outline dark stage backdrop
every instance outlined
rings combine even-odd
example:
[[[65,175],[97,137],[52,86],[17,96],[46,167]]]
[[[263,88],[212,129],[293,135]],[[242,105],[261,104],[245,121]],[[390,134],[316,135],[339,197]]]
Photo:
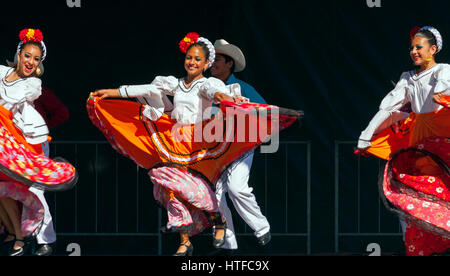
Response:
[[[70,121],[53,130],[54,141],[104,141],[104,137],[91,123],[86,115],[85,102],[90,91],[102,88],[115,88],[123,84],[142,84],[151,82],[156,75],[184,75],[183,56],[177,48],[179,40],[188,32],[195,31],[211,40],[222,38],[240,47],[246,55],[247,69],[237,76],[253,85],[270,104],[305,111],[302,128],[297,127],[284,131],[280,136],[283,141],[312,141],[312,253],[330,252],[334,251],[334,149],[336,140],[355,141],[377,110],[382,99],[393,87],[391,81],[396,82],[403,71],[412,69],[409,54],[409,31],[414,26],[433,25],[440,30],[444,38],[444,49],[438,56],[438,62],[448,62],[450,53],[446,43],[450,37],[450,26],[448,18],[449,1],[381,0],[382,8],[368,8],[366,0],[328,1],[323,0],[305,1],[230,0],[226,1],[154,1],[140,0],[95,1],[81,0],[82,8],[68,8],[65,1],[22,1],[2,7],[0,61],[13,58],[18,41],[18,32],[25,27],[41,28],[48,48],[48,57],[45,62],[46,72],[43,78],[44,85],[54,90],[70,110]],[[289,165],[304,170],[298,156],[289,155]],[[90,179],[85,177],[78,185],[90,185]],[[354,166],[352,161],[342,166]],[[295,217],[295,208],[289,213]],[[346,178],[346,170],[340,176]]]

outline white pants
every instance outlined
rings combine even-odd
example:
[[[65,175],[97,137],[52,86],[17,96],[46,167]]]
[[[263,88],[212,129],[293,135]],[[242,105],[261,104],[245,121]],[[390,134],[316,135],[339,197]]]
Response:
[[[30,191],[38,197],[42,204],[44,208],[44,219],[43,223],[41,227],[37,233],[35,233],[37,242],[39,244],[47,244],[54,243],[56,240],[56,234],[54,230],[52,219],[52,217],[50,213],[49,208],[44,195],[44,191],[32,187],[28,190]]]
[[[234,229],[231,212],[228,207],[226,202],[225,193],[227,192],[236,210],[241,217],[254,231],[255,237],[261,237],[270,231],[270,226],[266,218],[261,211],[252,192],[253,189],[248,186],[248,182],[253,158],[253,151],[251,154],[241,161],[232,165],[219,181],[216,186],[216,194],[219,204],[219,209],[225,217],[227,221],[226,242],[222,248],[229,249],[237,249],[237,241],[234,233]]]
[[[44,208],[44,220],[42,226],[36,234],[36,239],[38,244],[48,244],[56,242],[56,234],[54,230],[51,214],[47,203],[44,195],[44,191],[31,187],[29,190],[38,197],[42,204]],[[49,143],[47,142],[42,145],[45,156],[49,157]]]

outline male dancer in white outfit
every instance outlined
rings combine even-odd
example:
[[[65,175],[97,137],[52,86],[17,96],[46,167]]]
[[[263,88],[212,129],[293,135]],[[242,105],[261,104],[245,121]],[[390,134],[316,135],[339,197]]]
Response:
[[[244,159],[236,162],[231,165],[218,182],[216,188],[216,195],[219,202],[219,209],[226,218],[227,221],[226,244],[221,248],[234,250],[238,248],[234,230],[231,213],[227,205],[225,195],[227,192],[236,210],[241,217],[254,231],[260,245],[266,245],[271,239],[270,230],[270,226],[266,218],[261,211],[252,192],[253,189],[248,186],[248,182],[253,158],[253,151]],[[216,50],[216,59],[211,69],[211,73],[213,77],[220,79],[227,85],[235,83],[239,83],[241,87],[241,95],[247,98],[252,102],[266,104],[264,100],[252,86],[236,78],[233,73],[243,71],[245,67],[245,58],[241,50],[234,45],[230,44],[221,38],[215,42],[214,46]]]

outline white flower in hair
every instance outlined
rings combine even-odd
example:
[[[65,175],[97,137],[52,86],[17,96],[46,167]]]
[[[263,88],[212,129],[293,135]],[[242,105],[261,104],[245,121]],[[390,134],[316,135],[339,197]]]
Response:
[[[435,28],[431,26],[424,26],[418,31],[422,31],[427,30],[431,32],[434,36],[436,40],[437,46],[437,53],[441,51],[443,47],[443,40],[441,35],[439,31]]]

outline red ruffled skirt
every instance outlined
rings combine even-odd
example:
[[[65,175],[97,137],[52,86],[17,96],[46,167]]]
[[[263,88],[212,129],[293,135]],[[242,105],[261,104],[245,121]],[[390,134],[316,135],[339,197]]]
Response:
[[[378,157],[389,160],[386,166],[383,184],[383,190],[384,196],[387,200],[387,208],[405,218],[408,224],[405,236],[405,243],[407,255],[416,256],[425,256],[445,252],[450,249],[450,137],[450,116],[449,97],[444,97],[441,103],[445,108],[435,113],[413,114],[407,119],[383,131],[372,139],[372,147],[368,149],[368,152]]]
[[[392,206],[392,210],[405,218],[408,223],[407,230],[405,234],[406,251],[409,256],[426,256],[435,253],[442,253],[450,249],[450,139],[441,137],[429,137],[412,147],[396,152],[386,166],[383,188],[384,195]]]

